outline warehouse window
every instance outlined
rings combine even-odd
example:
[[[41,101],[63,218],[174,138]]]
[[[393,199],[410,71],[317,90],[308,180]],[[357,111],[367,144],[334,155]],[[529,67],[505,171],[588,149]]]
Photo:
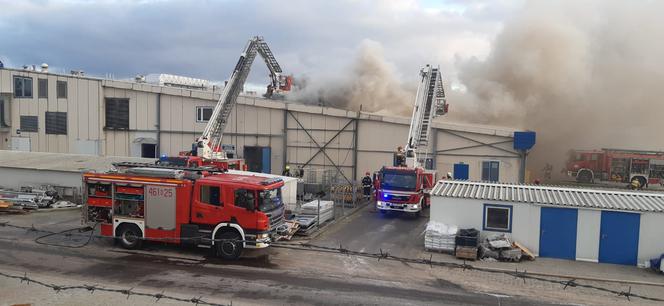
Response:
[[[57,98],[67,98],[67,82],[65,81],[57,81],[57,88],[56,86],[57,92]]]
[[[33,81],[31,77],[14,76],[14,98],[33,98]]]
[[[48,98],[48,80],[46,79],[38,79],[38,97],[41,98]]]
[[[211,117],[213,112],[213,108],[211,107],[198,106],[197,108],[196,106],[196,121],[199,122],[207,122],[209,121]]]
[[[218,186],[212,186],[202,185],[201,188],[200,201],[203,203],[218,206],[223,206],[222,203],[220,196],[220,187]]]
[[[20,116],[20,131],[23,132],[38,132],[38,116]]]
[[[497,161],[483,161],[482,164],[482,181],[494,181],[494,182],[499,180],[499,162]]]
[[[67,133],[67,112],[46,112],[45,117],[45,134],[66,135]]]
[[[105,108],[106,122],[105,129],[129,129],[129,99],[117,98],[106,98],[105,103]]]
[[[507,232],[512,232],[512,206],[508,205],[484,204],[483,225],[484,230]]]

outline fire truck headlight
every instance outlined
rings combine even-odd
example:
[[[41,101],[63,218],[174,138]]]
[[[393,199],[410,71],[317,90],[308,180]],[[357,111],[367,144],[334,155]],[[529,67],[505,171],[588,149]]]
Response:
[[[269,238],[269,234],[267,233],[261,233],[263,234],[258,234],[256,237],[257,240],[264,239],[265,239]]]
[[[418,208],[418,204],[414,204],[413,207],[413,209],[417,209]]]

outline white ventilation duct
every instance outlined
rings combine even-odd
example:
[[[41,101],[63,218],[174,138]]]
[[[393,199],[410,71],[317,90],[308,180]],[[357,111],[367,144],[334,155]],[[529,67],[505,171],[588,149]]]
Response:
[[[48,67],[49,67],[47,63],[42,63],[41,66],[41,72],[46,73],[48,73]]]

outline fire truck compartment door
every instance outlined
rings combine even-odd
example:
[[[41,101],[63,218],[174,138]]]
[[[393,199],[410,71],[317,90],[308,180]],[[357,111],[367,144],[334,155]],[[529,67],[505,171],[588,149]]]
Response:
[[[176,192],[175,187],[155,186],[146,186],[145,219],[146,227],[151,229],[170,230],[175,230],[176,226]]]

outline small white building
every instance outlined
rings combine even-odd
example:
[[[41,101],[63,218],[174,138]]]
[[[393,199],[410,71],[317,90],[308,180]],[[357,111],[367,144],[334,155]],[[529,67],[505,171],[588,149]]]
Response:
[[[504,233],[531,250],[536,256],[596,262],[635,265],[664,253],[664,194],[638,192],[570,188],[566,187],[444,180],[438,182],[432,191],[430,220],[466,228],[480,229],[482,239],[489,235]]]

